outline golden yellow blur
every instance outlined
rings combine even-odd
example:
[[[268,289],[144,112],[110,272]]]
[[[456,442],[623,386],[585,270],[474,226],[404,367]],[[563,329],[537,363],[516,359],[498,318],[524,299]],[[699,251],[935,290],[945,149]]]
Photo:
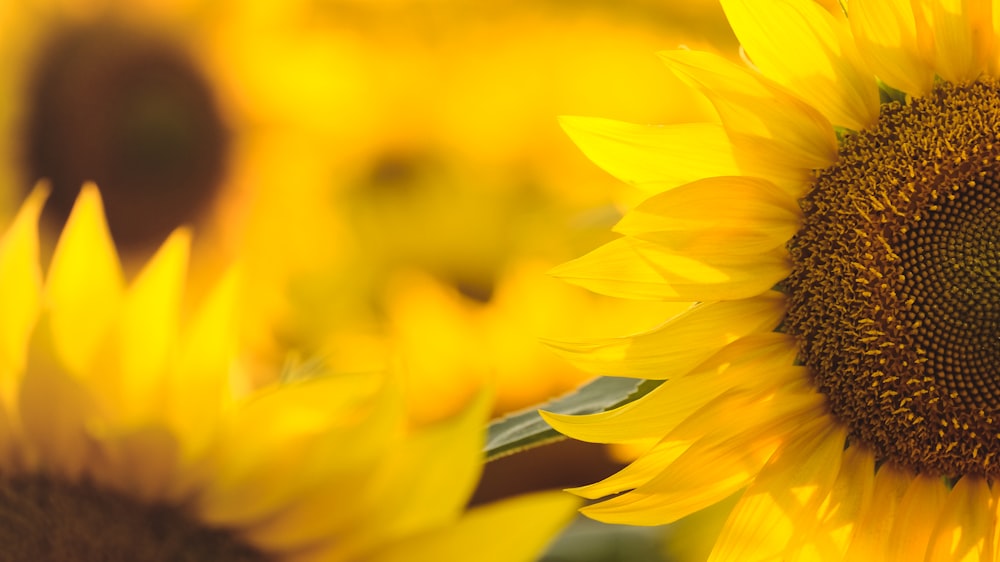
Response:
[[[609,229],[635,196],[586,160],[558,125],[559,115],[600,115],[621,120],[666,123],[712,119],[712,109],[663,68],[655,52],[683,45],[737,55],[735,42],[715,1],[399,0],[312,1],[222,0],[28,0],[0,3],[0,208],[0,219],[7,219],[40,175],[53,179],[51,202],[71,202],[82,181],[99,179],[112,230],[129,278],[180,222],[194,224],[190,292],[203,297],[225,263],[241,262],[239,302],[245,366],[258,386],[316,361],[325,372],[370,374],[402,363],[410,418],[422,427],[464,411],[483,385],[494,385],[493,415],[526,407],[573,388],[589,377],[550,353],[539,341],[599,325],[603,335],[639,330],[670,315],[670,305],[638,304],[598,297],[547,276],[546,271],[609,240]]]
[[[263,320],[254,334],[266,365],[292,347],[349,370],[372,368],[388,349],[400,356],[412,373],[415,417],[426,421],[445,414],[484,381],[497,382],[497,412],[521,408],[578,385],[586,376],[556,359],[537,341],[540,336],[556,336],[586,318],[639,326],[664,312],[655,306],[624,311],[545,275],[546,269],[601,244],[631,195],[584,159],[558,126],[557,115],[602,113],[624,119],[672,122],[705,118],[707,106],[663,69],[654,52],[687,43],[707,29],[722,50],[737,52],[714,3],[682,8],[650,2],[619,4],[419,2],[334,2],[310,14],[308,34],[296,40],[320,46],[311,62],[327,70],[318,77],[297,71],[273,80],[266,70],[287,60],[280,46],[255,46],[261,88],[272,87],[271,100],[284,98],[283,90],[310,89],[320,106],[289,106],[284,118],[306,132],[277,147],[266,141],[243,173],[257,185],[247,232],[253,297]],[[320,155],[291,171],[303,154]],[[257,14],[262,22],[291,15]]]
[[[544,275],[547,269],[600,244],[632,195],[584,159],[558,126],[557,115],[598,114],[621,119],[672,122],[705,119],[709,107],[663,69],[654,52],[679,45],[710,46],[734,55],[736,46],[715,3],[596,2],[345,1],[33,0],[0,7],[0,25],[8,32],[0,53],[8,78],[0,88],[0,215],[42,174],[54,178],[53,201],[85,179],[101,181],[112,231],[128,263],[140,263],[178,223],[194,223],[198,236],[192,257],[195,279],[215,276],[218,264],[235,255],[245,264],[244,338],[254,351],[258,382],[266,382],[282,364],[318,358],[340,371],[379,370],[390,357],[410,367],[415,418],[426,422],[454,411],[484,381],[498,384],[496,412],[521,408],[578,385],[586,376],[552,357],[537,338],[558,335],[583,319],[641,327],[664,312],[651,307],[626,312]],[[198,147],[165,162],[155,160],[129,171],[134,144],[167,153],[158,142],[166,134]],[[165,92],[129,89],[124,85],[149,79],[149,67],[169,67],[151,83],[184,83]],[[52,84],[70,92],[62,96],[33,96]],[[197,125],[179,131],[168,125],[188,119]],[[198,184],[188,200],[182,186]],[[206,99],[190,103],[193,91]]]

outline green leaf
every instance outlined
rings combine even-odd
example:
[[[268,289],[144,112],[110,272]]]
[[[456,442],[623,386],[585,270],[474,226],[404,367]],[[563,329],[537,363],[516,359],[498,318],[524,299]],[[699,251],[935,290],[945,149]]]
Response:
[[[505,416],[490,423],[485,451],[487,462],[534,447],[561,440],[566,438],[549,426],[538,413],[539,409],[562,414],[588,414],[606,411],[634,401],[647,394],[663,382],[659,380],[646,380],[607,376],[597,378],[569,394],[545,403]]]

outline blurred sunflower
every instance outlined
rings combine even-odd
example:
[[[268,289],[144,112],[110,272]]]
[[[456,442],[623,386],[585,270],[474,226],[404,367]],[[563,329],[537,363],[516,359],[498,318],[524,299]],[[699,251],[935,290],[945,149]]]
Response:
[[[478,477],[487,400],[478,399],[459,416],[415,432],[409,429],[398,391],[387,377],[317,375],[256,391],[243,391],[233,361],[236,338],[234,275],[226,276],[189,320],[178,318],[185,283],[189,233],[176,230],[127,289],[95,187],[85,187],[68,220],[43,284],[39,265],[37,224],[46,193],[33,193],[0,243],[0,294],[6,313],[2,329],[0,413],[0,467],[0,534],[7,558],[18,560],[120,559],[141,560],[447,560],[469,555],[489,560],[531,559],[573,511],[560,494],[535,495],[464,512],[464,506]]]
[[[578,161],[573,145],[564,139],[553,116],[566,112],[615,111],[624,119],[654,112],[662,121],[700,118],[713,110],[666,72],[657,73],[656,57],[638,58],[663,46],[663,33],[672,33],[671,46],[689,40],[677,27],[698,19],[704,28],[719,28],[723,45],[730,34],[717,7],[673,9],[645,1],[612,6],[600,3],[450,2],[322,2],[310,19],[317,35],[327,38],[327,68],[344,80],[321,111],[286,116],[308,128],[313,136],[249,158],[244,180],[263,185],[248,215],[249,261],[256,295],[272,295],[267,313],[261,298],[246,307],[278,320],[279,330],[254,336],[279,359],[287,348],[321,351],[340,370],[363,370],[371,366],[363,351],[385,345],[399,348],[409,364],[419,419],[429,419],[461,404],[482,378],[498,380],[497,411],[510,411],[575,386],[590,375],[556,361],[536,342],[539,333],[564,332],[573,315],[610,317],[607,302],[541,278],[543,270],[608,240],[606,230],[618,217],[624,189]],[[282,50],[263,46],[255,57],[246,57],[246,75],[258,70],[262,90],[269,81],[266,69],[284,64]],[[325,164],[288,171],[287,159],[322,146],[328,154]],[[640,317],[633,326],[653,317],[652,311],[633,308],[616,316]],[[372,339],[358,341],[359,326],[367,326]],[[677,92],[665,109],[661,93]]]
[[[625,297],[692,303],[689,309],[648,331],[623,338],[566,343],[561,350],[580,366],[605,374],[665,380],[653,393],[625,407],[592,416],[545,415],[557,429],[578,439],[601,442],[656,438],[657,445],[617,475],[575,491],[588,498],[614,497],[584,509],[598,520],[632,524],[668,523],[744,489],[708,560],[992,560],[996,559],[1000,427],[996,374],[1000,361],[998,220],[1000,133],[1000,2],[852,0],[844,9],[804,0],[723,0],[722,6],[751,63],[740,65],[705,51],[673,51],[662,54],[669,67],[702,91],[717,109],[721,123],[652,127],[595,119],[567,119],[566,128],[589,156],[613,175],[643,187],[650,195],[616,226],[623,237],[559,269],[556,273],[598,291]]]
[[[0,8],[0,26],[6,36],[0,51],[5,77],[0,89],[0,196],[7,217],[28,186],[45,177],[53,190],[43,218],[55,231],[65,221],[83,181],[98,181],[105,191],[112,234],[124,252],[154,249],[179,224],[202,222],[222,193],[233,148],[234,115],[226,102],[222,104],[220,82],[230,75],[213,72],[208,46],[211,20],[202,2],[121,2],[98,0],[34,0],[7,4]]]

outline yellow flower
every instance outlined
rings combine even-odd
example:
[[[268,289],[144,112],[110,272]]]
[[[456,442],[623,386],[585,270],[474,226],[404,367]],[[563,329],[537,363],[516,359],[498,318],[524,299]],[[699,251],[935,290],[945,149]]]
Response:
[[[327,181],[325,177],[306,176],[329,159],[328,137],[318,137],[329,122],[319,116],[329,107],[352,102],[336,95],[354,77],[337,73],[316,55],[336,40],[310,31],[310,3],[256,1],[230,3],[207,0],[31,0],[0,5],[0,26],[6,38],[0,46],[3,79],[0,85],[0,218],[9,219],[28,186],[45,177],[52,186],[42,219],[46,232],[58,232],[84,180],[101,184],[110,228],[127,270],[142,262],[178,225],[190,224],[199,232],[192,255],[199,273],[245,249],[247,208],[293,181]],[[281,153],[285,174],[275,185],[271,176],[258,180],[260,153]],[[314,243],[310,249],[316,261],[329,259],[330,249]]]
[[[373,361],[360,356],[371,346],[356,339],[362,327],[404,355],[421,419],[443,414],[461,405],[470,387],[487,377],[496,381],[497,411],[524,407],[577,386],[588,375],[561,362],[536,341],[573,314],[590,316],[595,298],[576,288],[550,283],[540,272],[609,240],[607,230],[618,216],[619,183],[589,165],[563,135],[554,116],[571,111],[614,111],[622,119],[654,113],[658,119],[676,120],[713,112],[709,105],[658,66],[652,53],[668,34],[673,45],[688,39],[671,26],[677,21],[722,29],[731,38],[717,5],[703,1],[698,8],[640,0],[619,4],[501,1],[487,7],[463,0],[437,2],[340,0],[325,5],[337,17],[316,17],[310,31],[324,39],[325,64],[343,82],[319,113],[287,117],[291,121],[313,120],[316,139],[265,144],[240,172],[243,184],[257,184],[247,217],[246,259],[254,289],[245,308],[261,320],[253,338],[265,362],[282,361],[290,347],[324,355],[339,370],[363,369]],[[255,45],[240,74],[259,76],[252,89],[281,88],[282,81],[268,77],[268,69],[288,64],[282,50],[240,38],[234,43]],[[321,146],[326,160],[290,167],[287,161]],[[664,104],[663,90],[673,103]]]
[[[85,186],[67,222],[43,282],[39,262],[37,223],[46,194],[34,192],[0,242],[0,297],[5,314],[0,329],[0,534],[6,557],[18,560],[118,559],[139,560],[450,560],[465,554],[490,560],[531,559],[573,510],[559,493],[528,496],[463,512],[481,467],[482,429],[488,401],[480,398],[456,418],[415,431],[409,429],[393,377],[320,375],[248,392],[234,361],[237,325],[234,313],[237,274],[226,275],[189,318],[180,318],[190,241],[187,230],[176,230],[127,288],[95,188]]]
[[[1000,468],[998,272],[1000,81],[1000,2],[853,0],[845,8],[803,0],[723,0],[723,7],[749,62],[738,65],[708,52],[674,51],[661,55],[669,67],[707,95],[722,121],[653,128],[595,119],[568,119],[565,126],[587,154],[608,171],[649,193],[616,227],[625,236],[558,270],[558,274],[598,291],[633,298],[689,302],[691,308],[647,332],[624,338],[568,343],[562,349],[577,364],[601,373],[666,381],[645,398],[610,412],[580,417],[547,414],[551,424],[572,437],[602,443],[656,438],[656,445],[627,468],[604,481],[575,490],[589,499],[619,494],[584,510],[598,520],[652,525],[674,521],[742,490],[709,560],[994,560],[999,546],[996,534]]]

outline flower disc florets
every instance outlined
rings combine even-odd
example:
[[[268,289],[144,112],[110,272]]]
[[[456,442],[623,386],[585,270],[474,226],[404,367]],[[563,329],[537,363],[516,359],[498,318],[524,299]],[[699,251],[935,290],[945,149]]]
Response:
[[[1000,476],[1000,183],[1000,86],[988,79],[964,84],[942,83],[929,95],[906,104],[885,104],[877,125],[846,138],[837,163],[819,173],[810,193],[801,201],[805,222],[789,246],[795,268],[786,283],[791,292],[787,328],[801,340],[800,360],[811,369],[818,388],[828,396],[832,412],[850,427],[851,438],[871,446],[883,462],[892,462],[918,472],[954,476],[970,474]]]

